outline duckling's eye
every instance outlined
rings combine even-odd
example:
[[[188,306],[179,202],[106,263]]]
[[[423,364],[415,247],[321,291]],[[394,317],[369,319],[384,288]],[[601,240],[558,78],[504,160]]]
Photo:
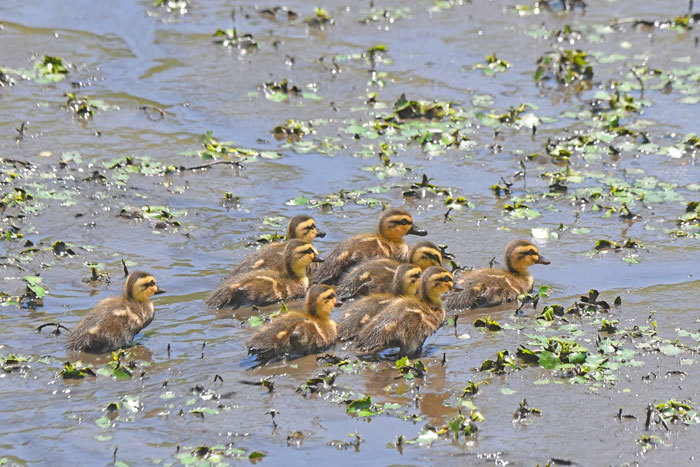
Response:
[[[143,289],[146,289],[150,287],[156,286],[156,284],[154,280],[151,280],[151,281],[143,285]]]
[[[310,231],[316,229],[316,226],[315,225],[311,225],[311,226],[305,228],[305,231]]]
[[[336,298],[335,294],[330,294],[330,295],[326,297],[326,301],[329,301]]]
[[[533,250],[530,250],[526,253],[529,255],[535,255],[539,254],[537,252]]]
[[[311,248],[308,249],[303,252],[303,254],[307,255],[308,254],[313,254],[315,253],[313,249]]]
[[[436,262],[440,262],[440,259],[438,255],[433,253],[425,253],[424,256]]]

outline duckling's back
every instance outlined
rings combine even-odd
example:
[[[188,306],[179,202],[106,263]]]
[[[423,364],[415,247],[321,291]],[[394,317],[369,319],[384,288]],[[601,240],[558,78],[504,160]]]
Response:
[[[445,306],[449,309],[467,309],[499,305],[506,302],[516,300],[520,294],[528,292],[532,286],[532,276],[518,276],[501,269],[491,268],[465,272],[459,275],[455,282],[464,290],[458,291],[452,291],[447,294],[445,300]]]
[[[394,300],[362,329],[356,341],[357,345],[365,351],[374,352],[393,347],[400,347],[400,355],[413,355],[421,349],[424,341],[440,327],[445,318],[445,311],[440,307],[432,307],[419,299],[403,297]]]
[[[350,340],[356,338],[360,332],[370,321],[374,317],[378,314],[393,300],[398,297],[389,293],[376,293],[365,297],[360,298],[353,302],[343,305],[341,311],[343,312],[342,317],[338,323],[338,339],[342,341]]]
[[[312,278],[314,283],[335,284],[341,276],[345,272],[353,266],[363,261],[375,258],[389,258],[401,262],[407,262],[408,248],[405,242],[396,243],[388,241],[375,233],[368,233],[353,237],[341,243],[327,255],[314,273]]]
[[[290,312],[274,319],[248,339],[246,343],[249,353],[258,355],[264,358],[269,358],[286,354],[303,355],[316,352],[329,346],[336,340],[337,330],[334,322],[318,323],[304,314],[296,312]]]
[[[342,299],[354,297],[358,295],[367,295],[371,293],[381,293],[390,292],[391,288],[392,279],[396,269],[401,263],[392,259],[386,258],[365,261],[351,268],[347,273],[343,275],[336,287],[336,292]]]
[[[282,269],[284,266],[284,253],[285,242],[274,242],[252,253],[243,259],[231,272],[230,277],[235,275],[254,270],[267,269]]]
[[[115,297],[104,300],[100,303],[84,317],[82,321],[72,330],[67,339],[67,347],[72,350],[101,353],[113,350],[128,345],[139,331],[150,323],[153,318],[153,308],[150,302],[144,303],[133,302],[122,297]]]

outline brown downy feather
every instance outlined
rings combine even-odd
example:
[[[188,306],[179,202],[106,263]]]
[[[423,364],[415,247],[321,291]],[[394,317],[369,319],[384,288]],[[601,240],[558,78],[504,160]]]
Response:
[[[401,263],[394,260],[384,258],[365,261],[355,266],[343,275],[336,288],[338,294],[343,300],[373,293],[392,293],[392,282],[396,269]],[[439,248],[429,241],[419,241],[410,250],[408,256],[408,263],[419,266],[423,270],[431,266],[440,266],[442,262],[442,254]]]
[[[320,265],[312,275],[312,282],[317,283],[335,284],[342,275],[353,266],[365,260],[376,258],[389,258],[401,262],[406,262],[408,253],[408,247],[402,238],[407,234],[426,235],[425,231],[418,228],[414,225],[411,216],[403,209],[392,208],[385,211],[380,215],[378,232],[358,235],[342,242],[327,255],[324,264]]]
[[[363,328],[356,339],[357,346],[367,352],[375,352],[394,347],[399,347],[399,355],[413,355],[419,352],[426,338],[433,334],[442,324],[445,318],[445,312],[442,306],[440,296],[449,290],[453,285],[452,275],[442,267],[433,266],[425,270],[421,279],[421,289],[418,297],[412,298],[404,297],[394,299]]]
[[[252,305],[262,306],[285,300],[298,298],[304,295],[308,287],[308,279],[306,275],[306,267],[313,261],[321,261],[315,257],[316,252],[312,245],[297,239],[286,242],[284,268],[255,270],[243,273],[226,278],[209,297],[205,300],[205,304],[212,309],[218,309],[226,307],[237,308],[241,306]]]
[[[362,329],[369,323],[371,319],[383,310],[385,306],[399,296],[415,297],[420,279],[420,268],[410,264],[402,264],[396,270],[393,276],[391,292],[385,292],[373,293],[369,296],[363,297],[343,307],[343,314],[338,326],[338,339],[342,341],[356,338]]]
[[[290,311],[272,320],[248,339],[246,343],[249,353],[257,355],[265,359],[286,354],[298,356],[318,352],[332,345],[336,341],[337,329],[335,322],[330,319],[330,310],[337,304],[333,287],[322,285],[313,285],[307,293],[304,312],[298,311]]]
[[[154,308],[149,298],[154,294],[165,292],[156,285],[155,278],[150,274],[139,271],[130,274],[126,279],[123,297],[114,297],[103,300],[85,316],[79,324],[72,330],[67,339],[67,347],[72,350],[100,353],[114,350],[129,345],[139,331],[150,324],[154,317]]]
[[[315,221],[311,216],[305,215],[298,215],[289,220],[285,241],[272,243],[262,247],[257,251],[252,253],[242,260],[231,272],[230,277],[252,270],[269,269],[280,269],[284,267],[284,249],[289,240],[294,239],[298,239],[307,243],[311,243],[314,238],[319,237],[321,238],[325,236],[325,232],[318,230]]]
[[[529,242],[524,240],[515,240],[506,247],[505,258],[507,269],[490,268],[461,272],[456,279],[456,284],[464,290],[451,292],[446,296],[445,303],[446,308],[456,310],[499,305],[503,303],[516,300],[518,296],[531,291],[534,281],[527,268],[534,264],[550,264],[547,260],[539,254],[537,248]]]

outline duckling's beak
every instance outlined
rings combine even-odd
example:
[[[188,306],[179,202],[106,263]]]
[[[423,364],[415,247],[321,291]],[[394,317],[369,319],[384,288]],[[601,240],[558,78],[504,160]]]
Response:
[[[313,260],[311,261],[314,262],[318,262],[316,263],[324,262],[324,259],[321,258],[317,256],[314,256]]]
[[[551,263],[546,258],[540,255],[538,255],[538,260],[536,261],[536,265],[537,264],[549,265]]]
[[[159,288],[158,287],[154,293],[155,294],[161,294],[166,293],[166,290]]]
[[[453,286],[451,288],[452,291],[460,291],[464,290],[463,288],[455,284],[453,284]]]
[[[343,301],[337,298],[336,297],[336,302],[334,306],[337,307],[339,307],[343,305]]]
[[[427,231],[422,229],[418,227],[414,224],[412,224],[411,229],[406,233],[409,234],[420,236],[425,236],[427,235]]]
[[[317,229],[316,237],[321,238],[325,237],[326,236],[326,232]]]

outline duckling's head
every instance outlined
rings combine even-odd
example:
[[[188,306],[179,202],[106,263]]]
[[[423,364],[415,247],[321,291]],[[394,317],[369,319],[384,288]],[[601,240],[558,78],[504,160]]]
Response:
[[[306,294],[305,303],[306,312],[311,316],[317,319],[324,320],[329,319],[331,311],[338,303],[335,293],[335,289],[333,287],[323,284],[316,284],[309,288]]]
[[[310,215],[297,215],[290,220],[287,227],[287,240],[296,239],[309,243],[315,238],[318,237],[322,238],[326,236],[325,232],[318,230],[315,220]]]
[[[430,241],[421,241],[412,246],[409,255],[409,262],[419,267],[424,270],[432,266],[440,266],[442,263],[443,257],[440,249]]]
[[[408,212],[402,209],[396,208],[391,208],[384,211],[380,217],[378,230],[382,236],[393,242],[401,242],[404,235],[409,234],[423,236],[427,235],[426,231],[415,226],[412,218]]]
[[[437,305],[441,304],[441,295],[447,292],[451,289],[455,288],[452,274],[447,270],[439,266],[432,266],[423,271],[421,279],[420,291],[420,295],[422,299],[430,303]]]
[[[317,257],[318,252],[310,243],[297,239],[293,239],[288,241],[284,251],[286,269],[288,274],[298,277],[306,277],[306,267],[312,262],[322,262],[323,260]]]
[[[528,267],[534,264],[551,264],[539,252],[536,246],[525,240],[514,240],[506,247],[505,258],[506,264],[509,271],[515,273],[523,275],[528,275]]]
[[[165,290],[158,288],[155,277],[148,273],[141,271],[136,271],[129,274],[125,282],[125,289],[124,291],[126,298],[139,302],[148,302],[148,301],[152,295],[157,294],[165,293]]]
[[[419,288],[420,280],[422,272],[421,268],[412,264],[401,264],[396,270],[393,277],[391,288],[393,293],[398,296],[415,297]]]

